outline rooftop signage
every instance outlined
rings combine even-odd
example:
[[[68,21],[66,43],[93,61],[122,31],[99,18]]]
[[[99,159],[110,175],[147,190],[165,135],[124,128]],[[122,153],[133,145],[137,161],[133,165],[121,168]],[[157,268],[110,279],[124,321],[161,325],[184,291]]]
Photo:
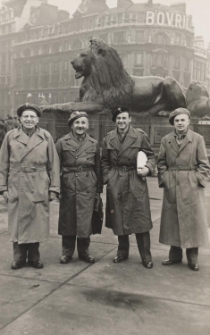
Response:
[[[159,12],[151,11],[147,11],[146,14],[146,25],[153,25],[166,26],[178,28],[182,29],[193,30],[192,25],[192,20],[191,16],[183,15],[178,13],[157,11]]]

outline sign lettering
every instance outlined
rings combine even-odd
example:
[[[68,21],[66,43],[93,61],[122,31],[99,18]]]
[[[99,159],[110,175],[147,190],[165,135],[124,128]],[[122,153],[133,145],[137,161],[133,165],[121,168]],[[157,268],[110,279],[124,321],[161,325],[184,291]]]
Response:
[[[191,16],[182,15],[178,13],[164,12],[158,11],[160,12],[147,11],[146,14],[146,25],[154,25],[156,24],[162,26],[166,26],[178,28],[183,29],[192,30],[191,25]]]

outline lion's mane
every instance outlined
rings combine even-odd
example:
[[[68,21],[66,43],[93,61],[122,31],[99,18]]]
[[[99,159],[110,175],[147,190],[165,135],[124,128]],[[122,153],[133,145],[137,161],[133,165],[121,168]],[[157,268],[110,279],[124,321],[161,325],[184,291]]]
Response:
[[[79,101],[88,101],[100,99],[103,101],[104,107],[112,109],[120,105],[129,106],[132,98],[134,87],[134,82],[127,72],[124,70],[123,65],[121,59],[115,49],[107,45],[103,41],[96,39],[98,40],[91,40],[91,44],[86,56],[90,59],[88,59],[90,68],[88,72],[84,77],[83,81],[80,88],[80,94]]]

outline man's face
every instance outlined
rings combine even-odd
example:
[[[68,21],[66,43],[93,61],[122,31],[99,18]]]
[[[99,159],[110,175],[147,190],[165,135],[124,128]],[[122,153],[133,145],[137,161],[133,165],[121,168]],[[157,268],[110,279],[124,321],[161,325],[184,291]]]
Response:
[[[128,112],[123,112],[119,114],[118,114],[116,118],[116,123],[118,130],[122,131],[126,131],[128,128],[131,121],[131,119]]]
[[[36,128],[35,127],[39,121],[39,117],[37,115],[35,111],[31,110],[24,110],[20,118],[21,123],[26,129],[30,130],[34,128]]]
[[[190,123],[190,119],[189,119],[188,115],[184,114],[179,114],[181,115],[177,115],[174,119],[174,125],[176,132],[181,133],[185,133],[187,130]]]
[[[86,133],[86,132],[89,127],[88,119],[85,117],[81,117],[77,119],[73,122],[72,127],[72,129],[76,135],[80,136]]]

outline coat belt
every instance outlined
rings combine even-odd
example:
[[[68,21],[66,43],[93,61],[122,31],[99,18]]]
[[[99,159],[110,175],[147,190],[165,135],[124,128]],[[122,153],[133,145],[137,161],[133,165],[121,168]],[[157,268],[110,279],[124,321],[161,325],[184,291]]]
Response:
[[[78,172],[82,172],[93,171],[93,167],[85,167],[79,166],[77,167],[63,167],[62,169],[62,173]]]
[[[24,172],[29,173],[27,172],[31,173],[30,172],[32,173],[38,171],[46,171],[46,166],[38,167],[29,167],[21,166],[23,167],[15,168],[10,168],[10,170],[20,172]]]
[[[136,168],[136,166],[112,166],[112,169],[119,170],[125,172],[132,170],[135,170]]]
[[[181,170],[182,171],[186,171],[197,170],[196,166],[172,166],[174,167],[169,167],[168,170],[173,170],[177,171]]]

